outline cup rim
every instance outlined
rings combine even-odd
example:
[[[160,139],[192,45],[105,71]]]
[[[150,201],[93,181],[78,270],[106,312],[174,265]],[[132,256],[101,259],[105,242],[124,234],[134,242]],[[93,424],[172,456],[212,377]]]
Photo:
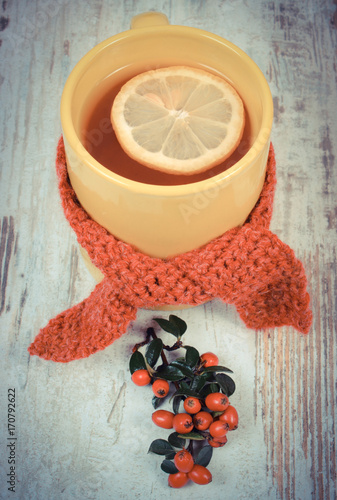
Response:
[[[156,196],[181,196],[204,191],[213,186],[230,180],[235,176],[242,174],[249,165],[253,162],[263,153],[266,144],[270,139],[273,120],[273,104],[272,95],[266,79],[259,67],[243,50],[225,38],[202,29],[186,26],[169,24],[165,26],[153,26],[145,28],[134,28],[109,37],[96,45],[85,54],[76,64],[68,76],[62,92],[60,109],[62,130],[65,140],[87,166],[96,173],[110,182],[125,187],[129,190],[139,193]],[[172,185],[157,185],[144,183],[124,177],[110,170],[96,160],[86,149],[75,131],[71,114],[71,105],[72,97],[80,77],[86,70],[91,60],[103,50],[114,43],[119,43],[130,37],[136,37],[158,32],[164,35],[173,31],[180,33],[209,38],[222,45],[228,47],[239,55],[251,69],[257,74],[263,89],[264,109],[259,135],[244,156],[232,166],[216,175],[203,180],[184,184]]]

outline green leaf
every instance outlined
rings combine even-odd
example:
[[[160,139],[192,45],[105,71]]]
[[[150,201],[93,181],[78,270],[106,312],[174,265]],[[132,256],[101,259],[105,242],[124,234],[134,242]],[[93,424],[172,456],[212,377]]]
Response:
[[[131,374],[131,375],[136,371],[140,369],[147,369],[145,359],[143,355],[139,351],[135,351],[130,358],[129,367]]]
[[[215,419],[224,413],[223,411],[213,411],[215,412],[211,412],[211,413],[213,417],[213,419]]]
[[[201,441],[205,439],[202,435],[196,432],[192,432],[190,433],[182,434],[178,434],[178,437],[183,438],[189,439],[192,440],[196,440]]]
[[[174,474],[178,472],[179,472],[174,463],[170,460],[165,459],[162,463],[161,465],[161,469],[165,472],[169,474]]]
[[[160,398],[156,396],[153,396],[152,400],[152,404],[155,410],[156,409],[164,402],[162,401],[166,398]]]
[[[226,367],[222,366],[211,366],[203,369],[203,373],[214,372],[226,372],[233,373],[233,371]]]
[[[168,438],[169,443],[176,448],[181,448],[185,447],[186,439],[179,437],[177,432],[174,432],[170,434]]]
[[[202,399],[198,392],[192,390],[188,388],[186,388],[180,387],[173,395],[172,397],[183,396],[188,396],[197,398]]]
[[[169,319],[170,323],[174,324],[179,329],[180,333],[180,337],[185,333],[187,329],[187,325],[185,321],[180,318],[176,316],[171,314],[170,316],[169,314]]]
[[[191,368],[184,362],[179,361],[175,360],[170,363],[170,366],[177,367],[185,376],[189,378],[193,378],[194,376],[194,374]]]
[[[176,396],[178,397],[174,397],[173,402],[173,411],[175,414],[179,413],[179,409],[181,401],[184,399],[182,396]]]
[[[178,326],[168,320],[161,318],[154,318],[154,319],[164,331],[165,331],[172,334],[173,335],[178,338],[180,337],[180,330]]]
[[[216,392],[220,392],[220,388],[218,384],[212,383],[211,383],[204,386],[200,393],[203,398],[205,398],[208,394]]]
[[[182,380],[185,376],[179,368],[175,366],[168,365],[160,368],[156,373],[157,376],[161,378],[170,381],[175,381]]]
[[[210,463],[212,456],[213,452],[213,448],[209,445],[206,445],[201,449],[196,458],[195,461],[196,464],[201,465],[205,467]]]
[[[151,444],[148,451],[159,455],[166,455],[174,450],[172,446],[168,441],[161,439],[155,439]]]
[[[165,455],[165,458],[169,460],[175,459],[174,458],[174,457],[176,453],[176,452],[177,451],[173,450],[171,451]]]
[[[213,379],[213,374],[211,373],[203,373],[202,375],[196,376],[195,377],[192,382],[191,386],[191,390],[192,390],[198,393],[202,390],[206,383],[211,379]]]
[[[185,381],[183,381],[179,384],[181,389],[189,389],[190,385]]]
[[[185,359],[187,364],[192,368],[194,368],[197,364],[199,361],[200,355],[198,351],[198,350],[191,346],[185,346],[186,352]]]
[[[152,340],[148,346],[146,352],[145,356],[146,360],[151,367],[154,367],[162,351],[163,345],[163,341],[159,338],[155,338],[157,339]]]
[[[227,375],[223,373],[220,373],[215,376],[217,382],[224,393],[225,394],[229,397],[234,393],[236,388],[235,383],[233,379]]]

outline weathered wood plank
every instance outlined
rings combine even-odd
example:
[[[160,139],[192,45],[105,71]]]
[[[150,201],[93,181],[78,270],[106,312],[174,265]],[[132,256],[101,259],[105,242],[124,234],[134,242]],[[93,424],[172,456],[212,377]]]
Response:
[[[55,149],[60,133],[59,104],[64,83],[77,61],[98,42],[129,28],[131,16],[154,8],[165,13],[172,23],[209,30],[234,42],[254,59],[268,79],[274,99],[275,115],[272,140],[276,151],[278,181],[271,229],[294,250],[306,268],[314,318],[313,329],[306,337],[287,327],[257,334],[245,328],[233,307],[215,301],[198,308],[176,312],[188,322],[188,341],[202,351],[213,350],[233,370],[237,389],[232,402],[240,413],[240,427],[211,462],[213,481],[206,490],[195,487],[173,492],[177,499],[191,492],[195,498],[230,496],[236,499],[256,498],[308,500],[336,498],[336,383],[337,377],[336,294],[336,209],[337,65],[337,3],[329,0],[301,2],[275,0],[235,1],[157,0],[91,2],[35,0],[24,2],[14,0],[0,3],[0,93],[1,97],[0,214],[0,330],[1,334],[0,369],[1,376],[0,393],[0,494],[1,498],[54,499],[167,498],[166,475],[159,469],[160,459],[146,453],[151,440],[168,434],[152,427],[150,394],[131,385],[127,367],[131,350],[153,318],[152,311],[140,311],[128,334],[108,349],[84,360],[64,365],[49,363],[28,355],[27,348],[41,327],[53,316],[88,296],[95,284],[82,262],[75,237],[62,214],[54,169]],[[16,389],[17,478],[15,495],[7,489],[7,388]]]

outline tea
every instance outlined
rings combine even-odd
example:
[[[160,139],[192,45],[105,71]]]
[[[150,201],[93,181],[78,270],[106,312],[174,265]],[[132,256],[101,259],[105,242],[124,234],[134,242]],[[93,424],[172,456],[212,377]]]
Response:
[[[157,185],[177,185],[194,183],[214,176],[223,172],[232,166],[242,158],[247,152],[251,145],[250,140],[250,124],[248,115],[246,112],[246,122],[244,132],[240,144],[232,155],[220,164],[204,172],[191,175],[175,175],[162,172],[144,166],[129,157],[124,151],[117,140],[110,121],[110,113],[112,104],[123,83],[110,89],[95,100],[95,104],[84,121],[84,128],[82,132],[82,140],[85,147],[90,154],[102,165],[111,171],[125,178],[148,184]]]

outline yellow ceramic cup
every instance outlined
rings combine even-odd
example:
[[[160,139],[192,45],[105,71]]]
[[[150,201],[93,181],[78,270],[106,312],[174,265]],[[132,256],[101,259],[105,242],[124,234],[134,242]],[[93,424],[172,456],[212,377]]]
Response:
[[[259,197],[264,180],[273,116],[272,98],[267,81],[258,67],[243,51],[225,39],[205,31],[188,27],[170,25],[163,14],[151,12],[134,17],[129,30],[103,41],[86,54],[73,69],[65,85],[61,102],[61,118],[68,170],[71,182],[81,204],[91,217],[115,236],[151,256],[165,258],[197,248],[234,227],[243,224]],[[84,119],[99,97],[109,89],[143,71],[171,65],[185,65],[199,67],[224,77],[236,88],[244,102],[250,131],[248,151],[241,159],[227,170],[202,181],[173,186],[148,184],[128,179],[107,169],[92,157],[84,147],[82,139]]]

